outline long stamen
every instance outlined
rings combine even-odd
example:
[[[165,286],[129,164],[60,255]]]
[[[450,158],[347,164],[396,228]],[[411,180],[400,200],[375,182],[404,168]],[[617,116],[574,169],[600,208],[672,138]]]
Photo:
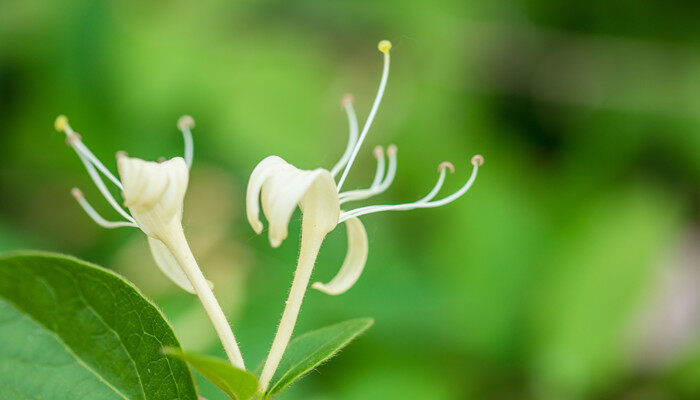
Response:
[[[388,189],[388,188],[394,180],[397,168],[397,147],[393,144],[388,147],[387,151],[387,155],[389,159],[389,165],[387,173],[384,180],[378,187],[378,193],[380,193]]]
[[[134,220],[118,203],[107,188],[104,182],[95,168],[86,157],[83,153],[77,152],[80,159],[84,165],[89,175],[97,187],[100,192],[105,198],[112,207],[120,214],[130,222],[135,222]]]
[[[93,164],[110,180],[121,190],[123,190],[121,183],[97,158],[82,142],[79,134],[72,129],[68,123],[68,119],[63,114],[57,117],[55,123],[55,127],[57,131],[66,133],[66,142],[80,155],[82,155]]]
[[[339,219],[339,223],[351,218],[372,213],[384,211],[394,211],[409,210],[419,208],[432,208],[441,206],[450,203],[463,195],[473,184],[477,175],[479,166],[483,165],[484,160],[482,156],[476,154],[471,160],[473,167],[471,175],[465,184],[457,191],[451,195],[437,201],[430,201],[437,193],[442,184],[440,177],[438,182],[430,193],[421,199],[415,202],[395,205],[383,205],[369,206],[342,213]],[[444,168],[441,172],[441,177],[444,176]]]
[[[380,83],[376,97],[367,120],[366,121],[361,134],[348,162],[338,183],[337,188],[339,193],[346,179],[352,165],[366,136],[375,116],[384,93],[387,84],[390,62],[389,51],[392,43],[387,40],[383,40],[378,44],[378,48],[384,55],[384,63],[382,75]]]
[[[363,207],[346,212],[347,216],[343,220],[347,219],[360,213],[365,214],[385,210],[389,207],[405,207],[412,206],[416,204],[425,203],[433,199],[437,194],[443,185],[447,168],[452,174],[454,171],[454,166],[448,162],[442,162],[438,168],[439,176],[437,182],[428,194],[415,202],[396,205],[375,205]]]
[[[382,146],[376,146],[373,152],[374,157],[377,159],[377,166],[374,178],[371,184],[368,188],[355,190],[344,192],[339,194],[340,203],[342,204],[345,202],[363,198],[363,196],[371,196],[371,194],[382,182],[384,178],[385,163],[384,152]]]
[[[396,156],[397,150],[396,146],[392,144],[387,148],[387,155],[389,160],[389,164],[387,172],[382,181],[377,180],[377,175],[375,175],[375,179],[370,188],[345,192],[339,195],[341,204],[351,201],[364,200],[382,193],[387,190],[393,181],[397,170],[397,158]]]
[[[356,145],[359,131],[357,117],[353,105],[353,98],[350,94],[344,96],[341,103],[346,112],[349,128],[349,136],[348,143],[344,152],[340,159],[330,171],[333,179],[347,163],[350,157],[352,151]]]
[[[374,155],[377,160],[377,167],[373,181],[369,187],[373,188],[377,187],[382,181],[384,177],[385,163],[384,151],[382,146],[376,146],[373,152]]]
[[[450,173],[454,173],[455,169],[453,165],[449,162],[442,162],[438,167],[439,176],[438,180],[432,190],[424,197],[417,202],[427,202],[433,199],[437,194],[443,185],[446,173],[446,170],[450,169]]]
[[[137,227],[136,223],[124,221],[108,221],[98,214],[92,206],[88,202],[84,197],[83,193],[78,188],[74,188],[71,190],[71,194],[86,213],[94,222],[103,227],[108,229],[122,227]]]
[[[184,115],[178,119],[177,125],[178,129],[182,132],[184,141],[184,158],[187,166],[189,170],[192,164],[193,158],[193,139],[191,131],[195,126],[195,121],[190,115]]]

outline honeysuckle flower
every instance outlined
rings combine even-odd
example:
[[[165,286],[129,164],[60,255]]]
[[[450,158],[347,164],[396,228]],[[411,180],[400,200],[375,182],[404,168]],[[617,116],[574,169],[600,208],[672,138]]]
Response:
[[[191,129],[195,124],[190,116],[183,116],[177,123],[185,139],[185,152],[187,159],[177,157],[159,162],[146,161],[136,158],[129,157],[123,152],[117,152],[117,166],[120,179],[116,178],[88,148],[82,141],[81,136],[71,128],[65,116],[58,116],[55,125],[57,130],[66,134],[66,142],[73,148],[100,192],[115,211],[125,219],[120,221],[109,221],[98,214],[78,188],[73,188],[71,192],[73,196],[88,215],[99,225],[106,228],[131,227],[139,228],[148,236],[149,246],[157,265],[173,282],[190,293],[194,293],[194,288],[177,262],[162,242],[162,237],[174,229],[178,230],[182,213],[184,197],[187,188],[192,157],[192,138]],[[99,174],[101,173],[122,192],[124,203],[130,213],[120,206]]]
[[[483,157],[477,154],[471,158],[472,170],[465,184],[455,192],[439,200],[435,200],[445,180],[447,170],[454,174],[455,168],[449,161],[439,164],[437,182],[425,196],[414,202],[389,205],[376,205],[346,209],[346,203],[370,198],[386,191],[394,180],[397,168],[397,148],[393,144],[387,148],[388,168],[383,147],[376,147],[373,153],[377,161],[376,171],[371,184],[365,189],[341,191],[348,174],[373,121],[387,85],[390,60],[389,53],[391,42],[383,41],[377,46],[384,56],[384,65],[377,94],[362,131],[358,134],[358,124],[351,97],[345,96],[341,104],[346,111],[349,127],[349,138],[347,146],[339,161],[329,170],[324,169],[304,170],[297,168],[278,156],[270,156],[262,160],[253,170],[248,184],[246,200],[247,219],[257,234],[263,233],[263,224],[260,220],[260,205],[269,225],[269,242],[274,247],[278,247],[287,236],[289,221],[297,206],[302,210],[302,228],[300,254],[296,272],[279,328],[260,378],[260,387],[264,391],[275,371],[291,336],[319,249],[326,235],[340,223],[345,223],[348,239],[348,251],[339,272],[327,283],[316,282],[311,287],[331,295],[338,295],[350,289],[359,278],[366,263],[368,254],[368,242],[366,230],[358,217],[373,213],[438,207],[450,203],[465,194],[474,183],[479,168],[483,163]],[[336,185],[335,179],[342,170]]]
[[[176,157],[156,162],[130,157],[125,152],[117,152],[117,166],[119,179],[86,147],[80,135],[71,128],[65,116],[59,116],[55,123],[55,129],[66,134],[66,142],[73,148],[100,192],[112,208],[125,219],[111,222],[102,217],[92,206],[77,187],[70,192],[86,213],[99,225],[106,228],[131,227],[138,228],[146,234],[154,260],[164,274],[184,290],[198,295],[212,322],[232,363],[240,368],[244,368],[243,360],[230,327],[211,289],[211,283],[206,281],[191,252],[181,224],[184,199],[188,184],[193,155],[193,142],[191,130],[194,126],[194,120],[189,116],[183,116],[178,121],[177,127],[183,134],[185,145],[184,157]],[[108,188],[100,173],[120,190],[128,212],[121,207]]]

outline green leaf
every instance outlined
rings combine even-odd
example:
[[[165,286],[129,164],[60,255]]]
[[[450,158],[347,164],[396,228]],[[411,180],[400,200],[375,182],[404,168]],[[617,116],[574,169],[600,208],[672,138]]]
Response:
[[[348,345],[352,340],[372,326],[374,320],[370,318],[349,320],[306,333],[291,341],[284,354],[274,378],[271,387],[267,392],[266,396],[273,396],[277,394],[293,382],[334,355],[341,349]]]
[[[227,361],[211,357],[186,353],[174,348],[164,348],[163,352],[168,355],[172,356],[187,362],[208,379],[232,398],[236,400],[248,400],[257,392],[258,380],[256,376],[247,371],[239,369],[233,366]]]
[[[158,309],[131,285],[112,272],[70,257],[45,253],[28,252],[0,255],[0,399],[122,399],[180,399],[195,400],[197,396],[192,377],[186,364],[163,355],[160,350],[164,345],[179,349],[179,344],[171,328]]]

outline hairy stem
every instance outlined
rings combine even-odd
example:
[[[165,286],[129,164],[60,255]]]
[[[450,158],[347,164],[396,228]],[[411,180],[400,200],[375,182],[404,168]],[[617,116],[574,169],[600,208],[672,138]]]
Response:
[[[277,331],[260,377],[259,392],[264,393],[267,389],[284,353],[292,335],[300,310],[305,292],[308,286],[315,261],[324,238],[326,234],[317,231],[311,222],[305,220],[302,224],[302,235],[299,258],[288,299]]]
[[[171,230],[172,234],[168,237],[163,239],[163,243],[166,245],[178,262],[191,283],[201,303],[208,315],[218,335],[228,357],[233,366],[245,370],[243,358],[231,328],[224,313],[221,308],[199,267],[193,255],[184,235],[182,228]]]

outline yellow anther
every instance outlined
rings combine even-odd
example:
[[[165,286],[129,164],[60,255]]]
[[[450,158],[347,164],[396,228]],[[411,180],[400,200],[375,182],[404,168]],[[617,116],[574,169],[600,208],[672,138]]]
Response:
[[[59,115],[56,119],[54,124],[55,128],[58,132],[65,132],[67,127],[68,127],[68,120],[66,116],[64,115]]]
[[[388,53],[392,46],[391,42],[387,40],[383,40],[378,43],[378,49],[383,53]]]
[[[472,157],[471,162],[473,165],[478,166],[482,166],[484,163],[484,157],[480,155],[476,155]]]
[[[393,144],[390,144],[387,149],[387,155],[390,157],[394,156],[397,152],[397,146]]]
[[[376,146],[373,151],[373,153],[374,157],[378,159],[383,156],[383,147],[381,146]]]

